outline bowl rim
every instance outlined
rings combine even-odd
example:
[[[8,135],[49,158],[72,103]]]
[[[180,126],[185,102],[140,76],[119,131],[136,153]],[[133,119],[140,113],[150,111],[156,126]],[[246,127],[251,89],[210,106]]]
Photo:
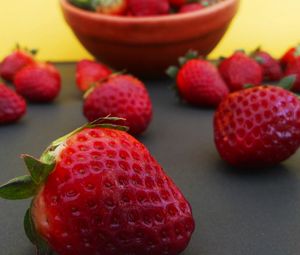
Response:
[[[178,20],[182,21],[197,18],[203,16],[205,16],[216,13],[233,5],[238,4],[239,0],[225,0],[214,5],[210,7],[192,12],[184,13],[179,13],[168,15],[155,16],[139,17],[117,16],[100,14],[101,13],[96,13],[79,8],[73,5],[67,0],[60,0],[60,3],[63,9],[88,19],[100,20],[110,22],[120,22],[120,23],[124,22],[133,24],[148,23],[148,24],[160,22],[164,22],[166,23],[174,21],[178,22]]]

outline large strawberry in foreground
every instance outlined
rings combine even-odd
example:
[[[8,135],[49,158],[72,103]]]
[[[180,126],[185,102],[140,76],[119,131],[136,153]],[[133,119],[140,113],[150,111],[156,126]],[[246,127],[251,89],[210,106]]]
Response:
[[[187,55],[179,60],[181,67],[178,68],[174,66],[170,67],[167,71],[168,75],[176,80],[176,87],[180,97],[187,102],[193,105],[197,106],[201,106],[216,107],[221,102],[224,97],[228,95],[229,91],[226,85],[219,74],[215,66],[211,63],[198,57],[196,52],[190,51]]]
[[[273,165],[285,160],[295,153],[300,145],[300,100],[292,93],[279,87],[271,86],[259,86],[230,94],[220,105],[215,114],[214,121],[215,144],[222,158],[230,164],[241,168],[254,167],[261,167]]]
[[[28,237],[37,247],[38,255],[49,255],[52,250],[61,255],[121,255],[125,254],[146,255],[177,255],[187,247],[195,227],[190,205],[176,186],[149,152],[144,145],[116,126],[90,124],[52,143],[39,160],[27,155],[23,156],[30,174],[24,177],[19,177],[0,187],[0,197],[7,199],[24,199],[34,196],[33,201],[25,217],[25,229]]]
[[[121,117],[127,120],[123,124],[129,127],[129,132],[136,135],[144,132],[149,125],[152,119],[152,103],[145,85],[139,80],[132,76],[128,75],[113,75],[106,80],[100,83],[89,91],[86,94],[83,108],[84,114],[89,121],[93,121],[101,117],[104,117],[109,115]]]

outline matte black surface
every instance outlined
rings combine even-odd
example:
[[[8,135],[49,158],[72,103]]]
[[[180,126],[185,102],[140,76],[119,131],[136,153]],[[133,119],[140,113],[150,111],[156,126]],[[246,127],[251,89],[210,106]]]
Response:
[[[212,121],[213,111],[189,107],[179,103],[169,88],[169,82],[147,82],[154,105],[154,119],[148,131],[140,140],[145,143],[164,168],[182,190],[192,205],[197,225],[196,231],[188,248],[183,254],[188,255],[300,255],[300,162],[299,153],[283,164],[272,170],[256,173],[237,173],[220,160],[213,143]],[[46,105],[30,105],[26,116],[19,124],[0,127],[0,182],[6,182],[9,178],[25,174],[25,169],[19,155],[24,152],[38,157],[50,142],[81,125],[85,122],[82,112],[81,97],[74,84],[74,65],[60,65],[63,77],[64,86],[61,96],[54,104]],[[28,205],[29,201],[12,202],[0,200],[0,255],[34,255],[34,249],[23,233],[23,216]]]

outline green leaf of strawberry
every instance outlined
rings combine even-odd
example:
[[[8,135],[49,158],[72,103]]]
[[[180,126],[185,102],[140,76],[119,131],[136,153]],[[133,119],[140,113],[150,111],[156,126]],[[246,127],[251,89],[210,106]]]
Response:
[[[293,87],[296,80],[296,75],[291,75],[286,77],[285,77],[279,82],[278,86],[287,90],[291,90]]]

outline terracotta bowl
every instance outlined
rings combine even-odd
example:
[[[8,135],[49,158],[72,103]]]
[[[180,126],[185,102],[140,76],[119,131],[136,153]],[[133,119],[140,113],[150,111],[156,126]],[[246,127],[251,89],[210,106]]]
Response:
[[[226,0],[206,9],[189,13],[150,17],[137,18],[133,17],[124,17],[104,15],[83,10],[73,6],[66,0],[60,0],[61,5],[65,19],[83,46],[97,59],[109,65],[117,70],[121,70],[125,69],[129,72],[141,76],[151,78],[159,77],[163,76],[166,69],[169,65],[177,63],[178,57],[183,55],[190,49],[196,49],[201,55],[206,55],[212,51],[221,39],[226,31],[238,8],[239,0]]]

